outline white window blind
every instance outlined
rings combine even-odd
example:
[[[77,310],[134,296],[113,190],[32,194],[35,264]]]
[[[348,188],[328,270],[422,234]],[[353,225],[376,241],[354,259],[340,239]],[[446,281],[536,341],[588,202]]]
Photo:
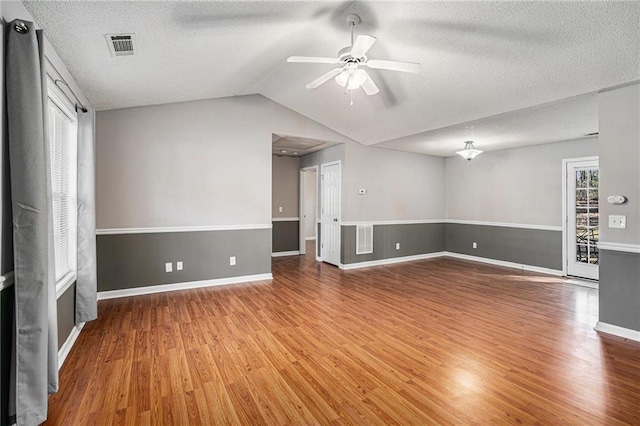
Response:
[[[76,237],[77,229],[77,123],[75,117],[59,98],[50,92],[48,107],[48,128],[50,148],[51,176],[55,253],[55,273],[57,286],[74,279],[76,275],[77,243]]]

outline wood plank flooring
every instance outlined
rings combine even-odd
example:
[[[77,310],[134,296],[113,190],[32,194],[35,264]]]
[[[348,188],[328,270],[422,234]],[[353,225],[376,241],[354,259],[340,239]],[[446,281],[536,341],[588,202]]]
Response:
[[[594,332],[598,308],[597,290],[561,283],[563,279],[445,258],[348,271],[316,262],[312,255],[273,259],[273,281],[200,289],[103,301],[99,303],[99,320],[87,324],[61,371],[60,392],[50,397],[49,424],[63,425],[114,424],[156,425],[269,424],[512,424],[640,424],[640,344]]]

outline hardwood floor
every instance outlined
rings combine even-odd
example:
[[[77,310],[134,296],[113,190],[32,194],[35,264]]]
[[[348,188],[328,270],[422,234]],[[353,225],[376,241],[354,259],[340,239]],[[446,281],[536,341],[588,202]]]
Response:
[[[563,279],[445,258],[348,271],[315,262],[313,255],[273,259],[273,281],[191,290],[99,302],[99,320],[87,324],[62,369],[60,392],[50,397],[49,424],[79,425],[96,424],[455,424],[640,424],[640,344],[594,332],[598,307],[597,290],[561,283]]]

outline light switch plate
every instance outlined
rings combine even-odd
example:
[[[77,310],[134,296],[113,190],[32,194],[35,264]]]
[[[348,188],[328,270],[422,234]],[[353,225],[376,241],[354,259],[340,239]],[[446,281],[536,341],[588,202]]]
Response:
[[[169,263],[165,263],[165,272],[171,272],[173,271],[172,264],[170,261]]]
[[[624,215],[609,215],[609,228],[626,229],[626,216]]]
[[[235,266],[236,264],[236,257],[234,256],[232,256],[229,258],[230,266]]]
[[[183,263],[182,261],[178,261],[176,264],[176,270],[181,271],[179,270],[183,270]]]

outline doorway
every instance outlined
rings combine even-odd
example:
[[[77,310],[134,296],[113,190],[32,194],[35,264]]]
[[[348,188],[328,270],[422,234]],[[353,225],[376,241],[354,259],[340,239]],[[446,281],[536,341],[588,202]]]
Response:
[[[564,184],[566,197],[565,201],[566,221],[565,243],[566,249],[566,271],[567,275],[594,280],[599,280],[599,251],[597,245],[599,238],[599,166],[597,157],[591,157],[582,159],[564,160],[565,178]]]
[[[340,224],[341,206],[341,162],[321,164],[320,186],[321,190],[320,196],[321,210],[320,214],[321,220],[321,256],[323,261],[339,267],[340,263],[341,223]]]
[[[312,240],[314,249],[313,253],[316,255],[317,251],[318,210],[318,184],[317,180],[318,170],[318,166],[313,166],[300,170],[300,210],[299,214],[300,220],[299,239],[300,255],[306,254],[306,247],[308,242]]]

